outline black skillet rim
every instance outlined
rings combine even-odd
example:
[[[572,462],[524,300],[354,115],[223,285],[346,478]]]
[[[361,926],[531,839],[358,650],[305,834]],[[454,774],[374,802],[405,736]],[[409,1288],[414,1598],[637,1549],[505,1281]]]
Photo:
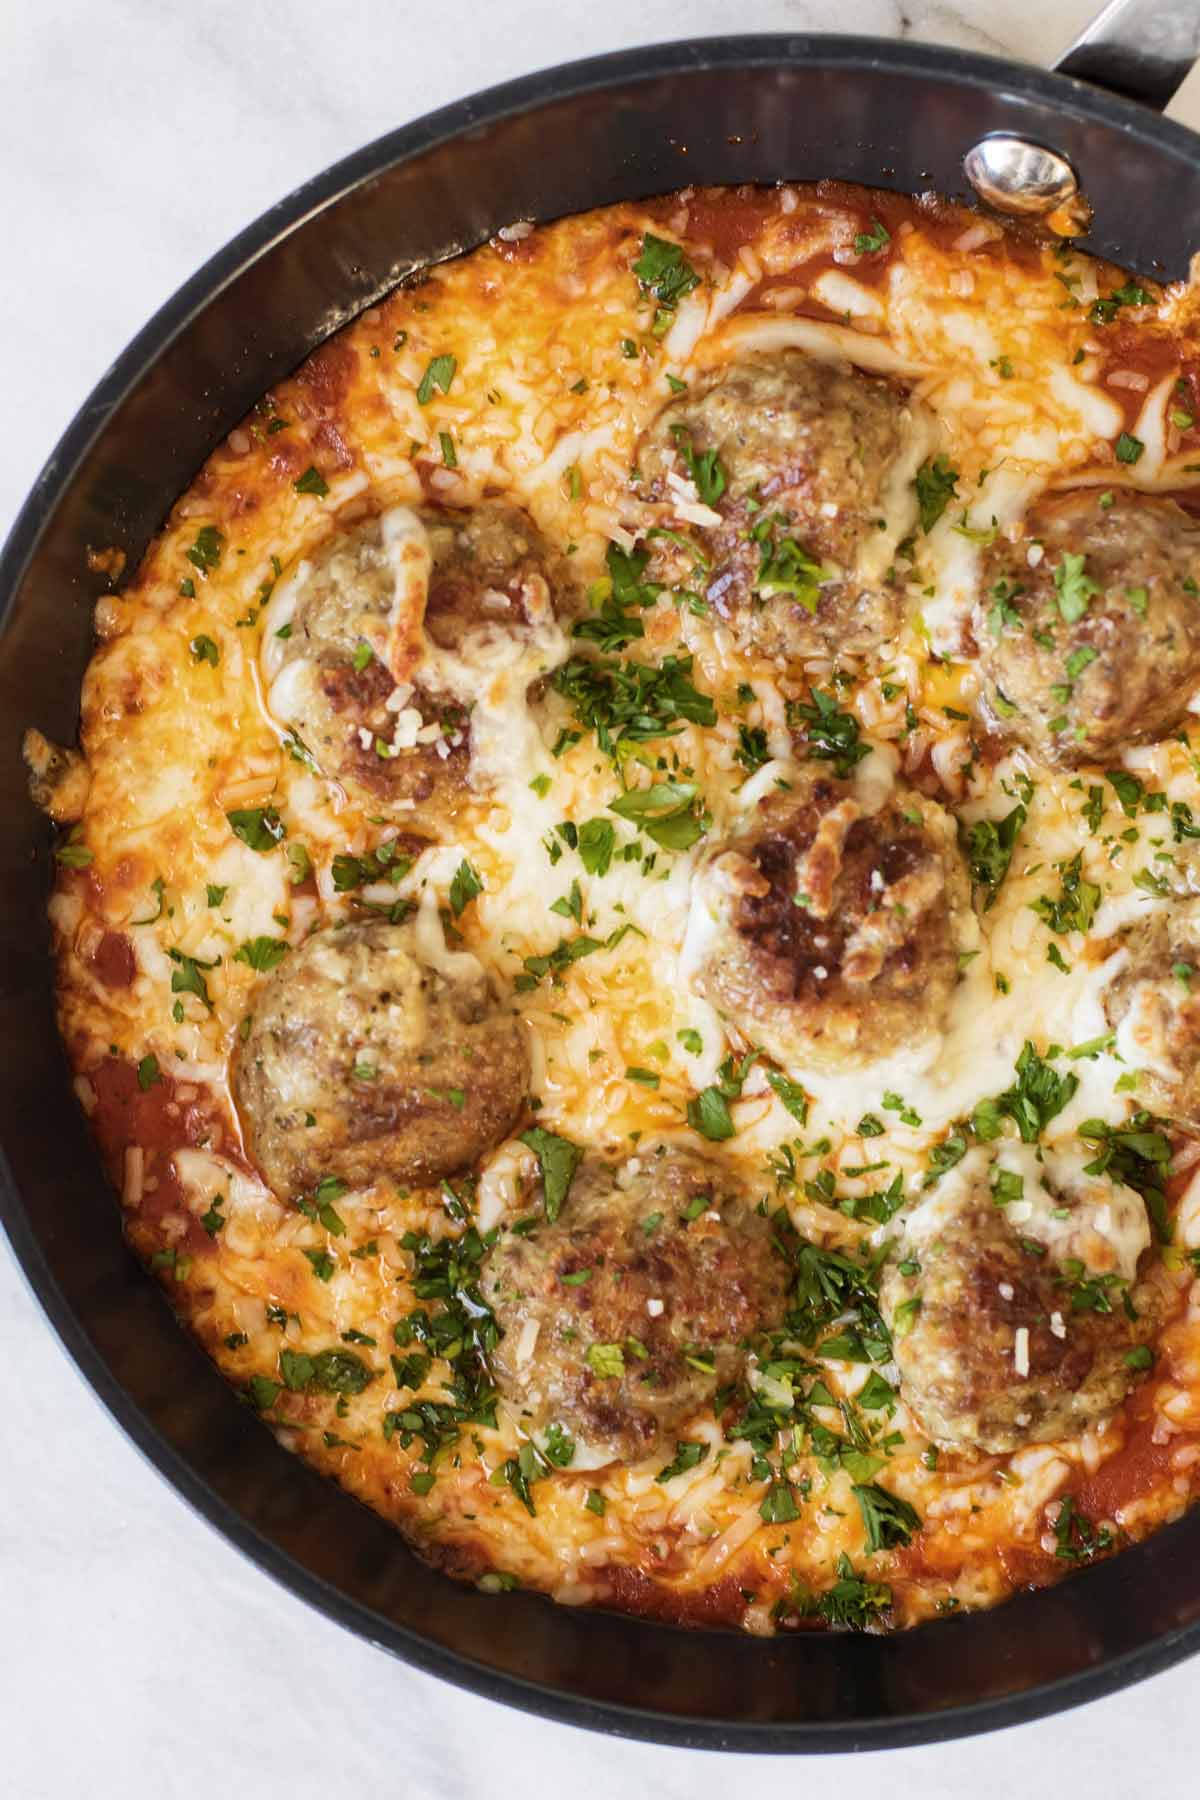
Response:
[[[1200,164],[1200,136],[1140,105],[1065,77],[996,57],[925,44],[847,35],[775,33],[722,36],[652,45],[570,62],[481,91],[373,140],[283,198],[217,252],[163,304],[102,377],[50,453],[0,552],[0,630],[38,541],[110,415],[196,315],[276,241],[382,171],[473,129],[574,96],[690,70],[776,66],[781,60],[902,70],[1054,105],[1064,112],[1118,127],[1159,149]],[[557,1722],[664,1745],[757,1753],[829,1753],[936,1743],[1038,1719],[1130,1686],[1200,1651],[1200,1622],[1180,1627],[1130,1651],[1056,1680],[993,1700],[863,1721],[769,1723],[689,1719],[651,1709],[596,1702],[492,1669],[440,1646],[354,1602],[270,1543],[223,1501],[152,1425],[94,1348],[45,1261],[5,1158],[0,1154],[0,1214],[19,1268],[78,1371],[131,1442],[194,1510],[260,1568],[333,1621],[417,1667],[472,1693]],[[1122,1564],[1140,1553],[1137,1545],[1121,1554]]]

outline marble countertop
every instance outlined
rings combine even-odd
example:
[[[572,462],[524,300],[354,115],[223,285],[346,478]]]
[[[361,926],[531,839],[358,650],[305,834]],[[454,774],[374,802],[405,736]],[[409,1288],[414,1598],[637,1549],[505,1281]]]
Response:
[[[542,0],[484,0],[465,13],[400,7],[381,0],[207,1],[203,7],[134,0],[44,0],[0,8],[0,165],[6,169],[3,273],[0,277],[0,383],[8,426],[0,441],[0,537],[76,405],[143,321],[206,257],[286,190],[385,130],[484,85],[569,58],[649,41],[737,30],[822,29],[902,35],[1049,61],[1096,9],[1088,0],[845,0],[835,11],[811,0],[620,0],[550,7]],[[8,1373],[7,1427],[0,1438],[0,1727],[4,1791],[17,1800],[201,1799],[228,1792],[292,1800],[376,1790],[418,1800],[472,1800],[508,1788],[537,1796],[568,1779],[574,1800],[644,1795],[693,1800],[750,1787],[764,1800],[790,1791],[800,1772],[788,1764],[637,1746],[530,1719],[435,1682],[342,1632],[267,1580],[188,1510],[117,1432],[61,1352],[0,1240],[0,1364]],[[877,1791],[932,1800],[969,1791],[979,1800],[1084,1792],[1102,1797],[1195,1776],[1180,1712],[1200,1680],[1195,1662],[1076,1712],[984,1739],[869,1757],[837,1757],[819,1771],[848,1800]],[[1191,78],[1170,110],[1200,128],[1200,79]]]

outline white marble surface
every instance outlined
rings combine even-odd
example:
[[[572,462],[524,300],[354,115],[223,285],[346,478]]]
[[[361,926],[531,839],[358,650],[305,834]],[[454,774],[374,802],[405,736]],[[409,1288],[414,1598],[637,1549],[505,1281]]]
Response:
[[[485,0],[424,11],[392,0],[175,0],[9,0],[0,7],[0,168],[5,176],[0,268],[0,536],[78,401],[149,313],[211,252],[288,188],[384,130],[485,84],[585,53],[726,30],[833,28],[926,38],[1049,61],[1094,9],[1088,0],[842,0],[603,0],[602,4]],[[298,1800],[368,1791],[415,1800],[472,1800],[506,1790],[536,1797],[567,1781],[576,1800],[655,1794],[671,1800],[746,1791],[772,1800],[809,1774],[788,1765],[629,1745],[525,1718],[420,1676],[324,1622],[249,1566],[182,1505],[118,1434],[64,1358],[4,1249],[0,1249],[0,1357],[8,1397],[0,1450],[0,1791],[17,1800],[210,1800],[215,1793]],[[828,1763],[810,1772],[848,1800],[870,1793],[1034,1800],[1063,1793],[1113,1796],[1195,1776],[1187,1703],[1200,1681],[1199,1663],[1077,1712],[983,1740]],[[1193,77],[1171,111],[1200,127],[1200,83]]]

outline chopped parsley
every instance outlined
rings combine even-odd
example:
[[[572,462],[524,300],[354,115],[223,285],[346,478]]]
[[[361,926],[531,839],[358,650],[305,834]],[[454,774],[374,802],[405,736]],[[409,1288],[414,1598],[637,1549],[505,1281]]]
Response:
[[[205,662],[214,667],[218,666],[220,658],[219,648],[213,639],[205,634],[200,634],[191,640],[189,648],[193,659],[198,662]]]
[[[544,1210],[547,1221],[552,1224],[557,1218],[568,1193],[583,1152],[580,1146],[541,1127],[533,1127],[520,1134],[520,1141],[533,1151],[538,1163],[542,1181]]]
[[[577,879],[572,881],[568,894],[560,897],[550,904],[549,911],[571,919],[577,924],[582,924],[583,905],[580,885]]]
[[[1106,771],[1106,779],[1114,791],[1126,817],[1135,818],[1142,803],[1145,792],[1144,785],[1140,779],[1126,770],[1115,769]]]
[[[668,778],[649,787],[629,790],[610,803],[610,811],[633,823],[655,843],[669,850],[684,851],[697,842],[706,832],[709,820],[703,810],[697,783]]]
[[[716,448],[698,452],[693,448],[687,428],[681,425],[672,428],[675,445],[696,488],[699,499],[706,506],[713,507],[726,491],[727,477]]]
[[[272,807],[237,809],[226,814],[227,820],[233,833],[250,848],[260,853],[266,853],[274,849],[287,835],[285,826],[278,812]]]
[[[151,885],[151,890],[156,898],[156,909],[152,914],[140,919],[132,920],[133,925],[140,926],[156,923],[163,915],[165,908],[165,884],[162,876],[156,876]]]
[[[985,893],[984,910],[989,910],[994,905],[1001,886],[1009,870],[1018,836],[1026,821],[1027,811],[1024,804],[1018,803],[1005,817],[997,821],[982,819],[973,822],[965,832],[965,845],[971,881]]]
[[[416,396],[419,405],[428,405],[436,389],[444,395],[448,394],[456,372],[457,364],[456,358],[449,354],[442,354],[431,359],[421,379]]]
[[[1086,933],[1090,928],[1101,900],[1100,887],[1084,879],[1081,872],[1082,852],[1077,852],[1072,858],[1056,865],[1061,878],[1061,893],[1056,899],[1044,894],[1031,903],[1031,908],[1053,932],[1062,935],[1074,930]]]
[[[892,1604],[892,1590],[887,1585],[870,1582],[856,1575],[849,1557],[841,1552],[836,1565],[838,1580],[828,1589],[815,1596],[810,1596],[801,1591],[798,1597],[798,1611],[821,1617],[831,1625],[855,1631],[862,1631]]]
[[[812,688],[812,705],[796,702],[787,702],[788,723],[804,725],[810,758],[832,761],[836,775],[843,779],[849,776],[857,764],[870,753],[871,746],[861,741],[858,720],[840,709],[834,696],[817,688]]]
[[[311,496],[322,499],[328,496],[330,490],[327,481],[315,465],[310,465],[299,478],[293,482],[294,489],[298,494]]]
[[[1017,1125],[1022,1141],[1029,1143],[1036,1142],[1042,1130],[1067,1105],[1079,1086],[1078,1077],[1073,1074],[1060,1074],[1036,1052],[1032,1042],[1026,1041],[1015,1065],[1016,1082],[996,1099],[979,1102],[972,1116],[972,1125],[977,1137],[988,1142],[1000,1135],[1002,1117],[1010,1117]]]
[[[797,1271],[784,1324],[804,1346],[814,1346],[834,1321],[842,1321],[838,1339],[829,1340],[847,1360],[885,1362],[891,1355],[891,1339],[877,1307],[878,1259],[863,1264],[840,1252],[826,1249],[792,1234],[783,1234],[782,1241]]]
[[[621,1345],[616,1343],[595,1343],[588,1346],[584,1357],[591,1371],[601,1379],[619,1379],[625,1372],[624,1354]]]
[[[859,1506],[867,1536],[867,1550],[871,1553],[907,1545],[915,1531],[920,1530],[922,1521],[913,1506],[875,1483],[854,1484],[852,1490]]]
[[[653,297],[657,303],[652,330],[656,336],[665,335],[679,301],[699,285],[700,277],[687,261],[680,245],[647,232],[643,237],[640,254],[631,267],[643,293]]]
[[[403,1448],[420,1438],[422,1459],[431,1469],[438,1455],[453,1448],[466,1422],[496,1427],[496,1396],[488,1370],[488,1359],[498,1340],[498,1326],[478,1287],[480,1264],[497,1237],[494,1231],[482,1236],[472,1225],[460,1236],[431,1237],[408,1231],[400,1244],[413,1257],[412,1292],[421,1305],[393,1325],[393,1341],[404,1354],[390,1357],[397,1388],[417,1392],[423,1385],[435,1357],[451,1364],[450,1380],[441,1382],[437,1399],[410,1398],[399,1411],[384,1415],[384,1439],[398,1434]],[[461,1217],[462,1203],[444,1190],[443,1197],[452,1216]]]
[[[574,1459],[576,1446],[574,1440],[557,1421],[551,1423],[545,1435],[543,1453],[549,1463],[555,1467],[562,1468],[570,1466]]]
[[[615,829],[610,821],[598,817],[584,822],[578,829],[578,852],[586,872],[597,877],[603,877],[611,865],[615,844]]]
[[[571,940],[560,940],[553,950],[547,953],[525,957],[523,961],[524,973],[515,979],[514,985],[517,992],[530,992],[548,973],[557,983],[563,972],[577,960],[605,949],[615,948],[628,933],[639,929],[627,920],[602,940],[585,933]]]
[[[79,840],[74,831],[66,842],[58,846],[54,852],[55,860],[65,867],[75,869],[87,868],[94,859],[94,852]]]
[[[607,580],[596,584],[591,593],[592,612],[572,626],[573,636],[594,643],[605,653],[617,652],[645,634],[644,624],[636,613],[654,606],[662,590],[660,585],[642,580],[650,552],[643,548],[627,552],[611,542],[606,551]],[[565,692],[556,676],[554,685]]]
[[[280,1352],[279,1363],[284,1385],[292,1392],[315,1392],[351,1396],[360,1395],[375,1377],[375,1373],[353,1352],[337,1348],[326,1349],[313,1355],[285,1348]]]
[[[816,612],[819,602],[821,584],[831,579],[831,571],[823,566],[804,546],[789,536],[779,534],[779,526],[786,521],[765,519],[752,528],[749,537],[759,545],[760,563],[753,585],[754,591],[765,600],[784,594],[794,599],[811,614]]]
[[[756,1058],[757,1052],[752,1052],[736,1064],[731,1054],[721,1062],[718,1082],[705,1088],[687,1104],[687,1121],[691,1127],[710,1141],[723,1141],[735,1136],[735,1129],[729,1109],[729,1101],[740,1097],[746,1077]]]
[[[174,994],[190,993],[200,999],[209,1012],[214,1009],[207,987],[204,972],[218,966],[220,958],[206,962],[185,954],[174,948],[169,948],[167,953],[170,960],[177,965],[172,973],[170,991]]]
[[[277,967],[287,953],[290,945],[284,940],[264,935],[243,942],[235,953],[233,961],[242,963],[259,972],[269,971]]]
[[[932,530],[957,492],[958,471],[952,467],[944,454],[939,454],[920,467],[915,478],[921,529],[926,535]]]
[[[780,1478],[770,1483],[759,1506],[759,1515],[767,1524],[785,1524],[799,1519],[800,1513],[795,1497],[795,1491],[790,1481]]]
[[[937,1183],[945,1174],[962,1160],[968,1149],[967,1138],[960,1132],[953,1132],[931,1151],[928,1169],[922,1184],[925,1189]]]
[[[208,525],[200,529],[194,542],[186,551],[187,559],[206,576],[220,564],[225,540],[222,533],[214,526]]]
[[[1105,1175],[1132,1188],[1142,1196],[1159,1241],[1169,1242],[1172,1234],[1168,1220],[1165,1181],[1172,1154],[1170,1141],[1162,1127],[1164,1122],[1148,1112],[1139,1109],[1120,1127],[1113,1127],[1098,1119],[1085,1120],[1079,1127],[1079,1136],[1098,1153],[1085,1167],[1084,1173],[1094,1176]]]
[[[1152,303],[1150,294],[1138,284],[1131,280],[1106,295],[1092,302],[1088,315],[1090,322],[1101,325],[1111,324],[1122,307],[1147,305]]]
[[[883,250],[891,240],[891,235],[881,221],[872,216],[870,232],[856,234],[853,247],[856,253],[860,255],[872,254]]]
[[[738,726],[738,747],[735,753],[736,760],[751,773],[764,766],[771,759],[766,732],[762,727],[751,728],[743,723]]]
[[[808,1097],[803,1088],[783,1074],[773,1070],[765,1070],[766,1080],[789,1114],[803,1127],[807,1122],[808,1114]]]
[[[1085,573],[1085,557],[1081,554],[1064,552],[1062,560],[1053,572],[1059,610],[1064,622],[1075,623],[1087,610],[1092,598],[1100,589]]]
[[[367,885],[385,882],[396,884],[408,874],[413,865],[413,857],[400,854],[395,841],[389,840],[358,856],[341,853],[333,858],[331,870],[335,892],[346,893]]]
[[[675,1477],[696,1467],[708,1457],[710,1447],[707,1443],[688,1440],[676,1441],[675,1457],[661,1469],[655,1478],[658,1483],[664,1484]]]
[[[448,895],[451,912],[456,919],[461,916],[467,905],[484,891],[484,884],[479,874],[468,860],[463,859],[458,866],[451,881]]]
[[[1075,1562],[1088,1561],[1112,1547],[1114,1541],[1112,1532],[1105,1526],[1098,1529],[1078,1508],[1072,1496],[1066,1496],[1061,1503],[1054,1529],[1056,1541],[1055,1557]]]
[[[599,748],[620,767],[640,744],[678,735],[685,722],[710,727],[717,723],[716,705],[692,683],[693,658],[689,655],[668,655],[659,666],[630,659],[573,657],[554,674],[553,685],[570,703],[578,721],[585,729],[594,731]]]

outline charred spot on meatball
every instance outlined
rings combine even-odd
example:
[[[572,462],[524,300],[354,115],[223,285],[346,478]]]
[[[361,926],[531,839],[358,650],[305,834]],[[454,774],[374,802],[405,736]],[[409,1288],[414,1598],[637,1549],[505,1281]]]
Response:
[[[453,815],[471,792],[471,683],[449,680],[448,671],[467,648],[503,638],[531,638],[550,623],[571,585],[566,566],[522,509],[489,500],[470,510],[398,507],[336,535],[278,584],[265,620],[263,659],[272,711],[293,729],[320,769],[373,804]]]
[[[624,1166],[597,1159],[582,1164],[559,1218],[527,1235],[508,1232],[488,1255],[481,1289],[504,1332],[492,1361],[500,1391],[520,1411],[523,1427],[537,1434],[556,1424],[583,1440],[592,1461],[634,1461],[665,1449],[676,1431],[744,1369],[746,1339],[781,1322],[786,1300],[788,1265],[771,1241],[770,1225],[733,1190],[726,1173],[702,1157],[670,1146],[645,1150]]]
[[[902,596],[891,569],[898,545],[916,524],[917,508],[913,479],[931,438],[925,415],[898,386],[850,367],[789,351],[755,354],[697,383],[666,406],[641,441],[637,468],[651,498],[673,508],[681,523],[698,523],[712,565],[707,588],[708,603],[744,648],[782,660],[827,651],[862,655],[896,634],[902,621]]]
[[[1200,901],[1190,901],[1138,923],[1121,936],[1121,963],[1100,996],[1108,1024],[1116,1033],[1116,1048],[1126,1063],[1139,1071],[1138,1101],[1195,1129],[1200,1129]]]
[[[474,958],[462,953],[433,962],[422,955],[414,927],[375,920],[317,931],[264,980],[234,1070],[235,1094],[249,1150],[269,1185],[282,1196],[302,1195],[330,1176],[356,1188],[384,1180],[426,1186],[470,1167],[511,1131],[521,1114],[530,1079],[530,1057],[523,1029]]]
[[[898,784],[874,811],[855,785],[809,766],[799,768],[789,791],[761,799],[744,831],[710,851],[698,869],[693,897],[691,986],[719,1009],[744,1037],[791,1071],[854,1069],[940,1031],[959,975],[959,957],[974,929],[966,879],[950,819],[937,804]]]
[[[980,615],[976,621],[987,711],[998,732],[1050,763],[1066,768],[1112,757],[1128,744],[1159,740],[1181,724],[1200,676],[1200,525],[1172,501],[1134,493],[1090,489],[1046,501],[1029,514],[1026,537],[1015,544],[999,538],[984,556]]]
[[[1081,1261],[1057,1263],[1045,1244],[1022,1234],[997,1199],[985,1156],[937,1192],[913,1212],[880,1284],[880,1310],[893,1336],[902,1396],[930,1439],[949,1447],[998,1454],[1072,1435],[1103,1419],[1120,1405],[1135,1382],[1139,1361],[1128,1354],[1152,1336],[1158,1317],[1153,1292],[1145,1283],[1132,1287],[1127,1309],[1124,1282],[1091,1276]]]

